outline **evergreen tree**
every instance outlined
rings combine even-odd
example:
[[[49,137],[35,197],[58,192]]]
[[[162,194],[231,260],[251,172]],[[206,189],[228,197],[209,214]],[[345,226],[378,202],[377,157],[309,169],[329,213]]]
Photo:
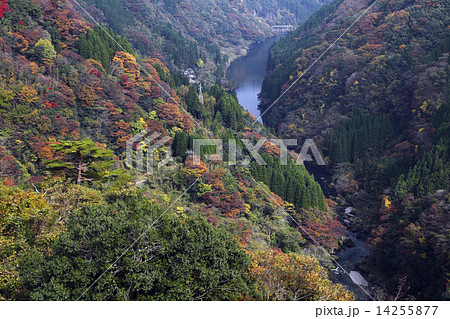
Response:
[[[80,184],[85,181],[94,181],[102,179],[114,173],[107,171],[113,166],[113,152],[105,149],[101,147],[94,142],[88,139],[85,139],[81,141],[63,141],[49,146],[61,155],[61,158],[47,161],[47,167],[49,170],[64,171],[67,173],[68,177]]]

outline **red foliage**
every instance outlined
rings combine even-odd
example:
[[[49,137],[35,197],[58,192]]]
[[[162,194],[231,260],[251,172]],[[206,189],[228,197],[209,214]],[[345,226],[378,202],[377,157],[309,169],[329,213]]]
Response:
[[[0,178],[7,178],[5,179],[16,177],[20,177],[21,173],[19,168],[17,164],[16,163],[16,159],[12,156],[9,153],[3,146],[0,146]]]
[[[128,80],[129,80],[127,76],[124,74],[120,76],[121,84],[121,85],[126,86],[128,85]]]
[[[215,227],[217,227],[219,223],[219,219],[214,215],[210,215],[206,218],[209,223],[210,223]]]
[[[90,71],[90,75],[94,75],[98,78],[102,77],[101,76],[101,73],[96,69],[94,69]]]
[[[339,237],[344,236],[345,228],[338,220],[330,218],[327,222],[323,223],[316,223],[312,221],[308,221],[303,228],[308,233],[322,246],[329,249],[338,248],[338,241]],[[304,238],[309,238],[306,233]]]
[[[217,196],[209,192],[202,195],[202,201],[207,205],[209,209],[214,207],[220,210],[222,214],[226,217],[235,218],[239,213],[243,213],[245,210],[244,202],[239,192],[235,192],[229,195],[222,193]]]
[[[57,108],[57,106],[56,102],[51,102],[47,100],[44,100],[43,105],[44,103],[43,109],[46,109]]]
[[[165,130],[162,122],[161,121],[153,120],[149,120],[147,121],[146,122],[147,126],[147,130],[151,131],[152,132],[157,132],[161,133],[160,139],[161,138],[167,135],[167,131]]]
[[[0,0],[0,18],[2,18],[4,13],[5,11],[6,13],[7,7],[7,0]]]
[[[6,177],[5,180],[5,182],[4,182],[6,186],[13,186],[15,183],[14,178],[10,178]]]

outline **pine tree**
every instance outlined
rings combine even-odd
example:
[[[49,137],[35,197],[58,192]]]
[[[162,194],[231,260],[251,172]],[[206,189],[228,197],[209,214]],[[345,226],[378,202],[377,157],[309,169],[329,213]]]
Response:
[[[102,179],[114,173],[108,171],[113,164],[113,152],[105,149],[101,147],[94,142],[88,139],[85,139],[81,141],[63,141],[49,146],[61,155],[61,158],[47,161],[47,168],[50,170],[65,171],[69,177],[76,181],[77,185],[85,181],[93,181]]]

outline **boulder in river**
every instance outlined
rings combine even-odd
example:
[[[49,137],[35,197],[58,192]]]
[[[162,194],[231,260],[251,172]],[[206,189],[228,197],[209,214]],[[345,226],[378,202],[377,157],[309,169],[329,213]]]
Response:
[[[350,277],[354,284],[361,286],[367,287],[368,285],[368,283],[359,272],[355,271],[351,271],[349,274]]]
[[[346,247],[351,248],[351,247],[355,247],[356,244],[355,243],[351,238],[346,238],[344,244]]]

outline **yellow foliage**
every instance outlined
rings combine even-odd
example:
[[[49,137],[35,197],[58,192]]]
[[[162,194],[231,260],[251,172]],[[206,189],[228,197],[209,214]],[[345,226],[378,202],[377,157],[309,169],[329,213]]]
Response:
[[[33,191],[25,191],[16,187],[9,187],[0,182],[0,300],[5,299],[13,299],[15,294],[19,291],[20,281],[19,273],[17,269],[17,257],[19,252],[25,251],[31,248],[41,251],[49,251],[53,241],[62,230],[62,227],[56,222],[57,212],[53,210],[43,196]]]
[[[87,59],[87,61],[86,61],[92,68],[96,69],[101,72],[105,72],[103,66],[97,61],[93,59]]]
[[[36,74],[39,69],[39,65],[38,67],[37,63],[33,62],[31,62],[30,65],[31,74],[33,75]]]
[[[92,87],[88,85],[84,85],[77,91],[77,96],[80,100],[82,102],[82,106],[84,107],[88,107],[93,106],[96,96],[95,88]]]
[[[256,281],[259,290],[263,295],[264,300],[319,300],[323,301],[330,300],[338,301],[353,300],[354,296],[341,285],[332,283],[327,277],[327,270],[319,264],[318,260],[310,256],[292,253],[285,254],[280,251],[272,250],[265,250],[255,254],[251,253],[253,259],[248,270],[249,276]]]
[[[18,97],[19,103],[28,104],[30,104],[38,101],[39,99],[37,93],[38,92],[29,86],[23,86],[20,92],[18,93]]]
[[[382,205],[385,209],[389,209],[390,208],[392,203],[391,202],[388,198],[387,196],[385,197],[384,197],[382,201]]]
[[[425,100],[420,107],[420,109],[424,112],[428,111],[427,110],[428,104],[429,106],[429,101],[427,100]]]
[[[140,74],[140,69],[137,63],[136,62],[136,58],[132,55],[128,53],[121,51],[117,51],[113,59],[113,61],[119,64],[119,65],[127,76],[134,82],[139,78]]]

